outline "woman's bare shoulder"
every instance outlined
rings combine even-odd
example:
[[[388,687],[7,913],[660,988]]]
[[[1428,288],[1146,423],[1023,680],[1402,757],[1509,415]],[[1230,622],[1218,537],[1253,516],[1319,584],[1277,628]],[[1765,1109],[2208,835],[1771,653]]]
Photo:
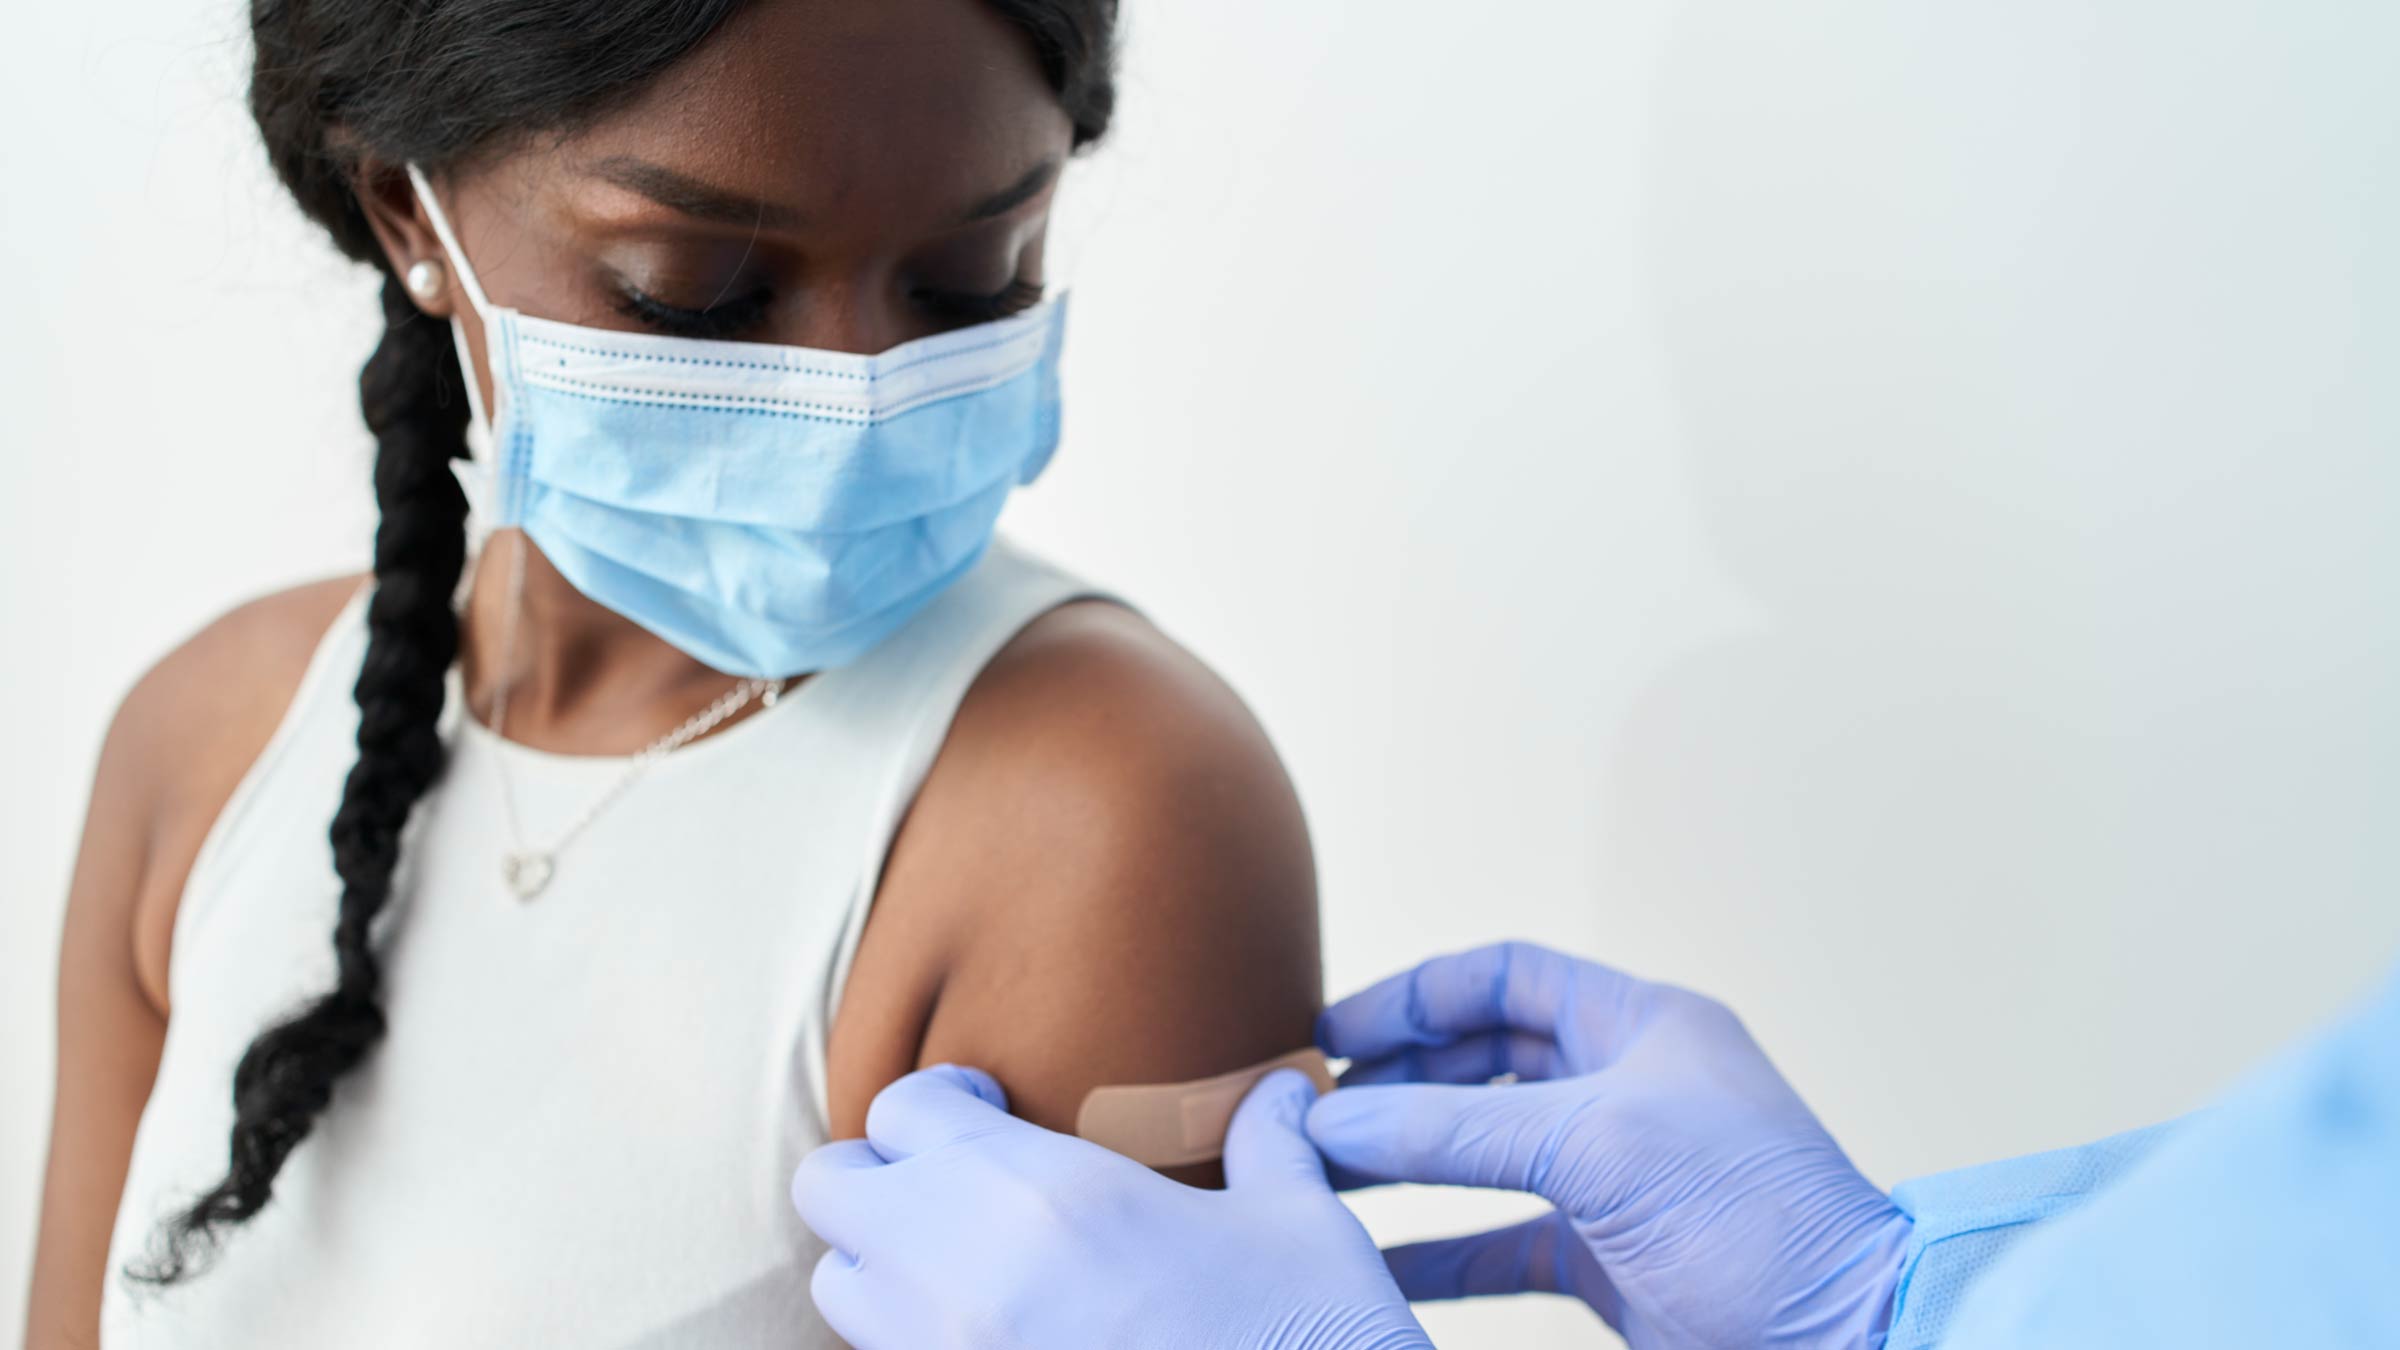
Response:
[[[963,700],[945,749],[951,776],[992,775],[1013,783],[1116,797],[1166,786],[1191,787],[1207,775],[1228,774],[1284,781],[1280,761],[1250,708],[1215,671],[1141,615],[1117,604],[1089,599],[1061,606],[1033,621],[992,659]]]
[[[109,730],[93,807],[139,824],[145,855],[131,917],[135,958],[145,991],[163,1014],[167,1011],[166,976],[169,940],[187,874],[211,825],[268,742],[289,706],[314,653],[334,619],[366,578],[350,573],[294,586],[240,603],[208,622],[153,663],[124,696]]]
[[[1020,1114],[1055,1127],[1069,1122],[1083,1092],[1098,1083],[1196,1078],[1253,1063],[1307,1043],[1322,998],[1313,859],[1299,802],[1277,753],[1248,707],[1216,673],[1138,614],[1104,602],[1075,602],[1035,620],[993,660],[975,683],[897,840],[850,988],[862,991],[875,979],[882,1062],[872,1087],[915,1063],[960,1058],[996,1072]],[[865,1092],[853,1086],[835,1116],[863,1118]]]

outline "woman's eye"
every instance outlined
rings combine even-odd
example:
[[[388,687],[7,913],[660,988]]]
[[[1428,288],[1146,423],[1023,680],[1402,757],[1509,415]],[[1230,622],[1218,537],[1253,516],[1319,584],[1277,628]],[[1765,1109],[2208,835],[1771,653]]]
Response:
[[[613,308],[647,327],[670,335],[706,338],[736,338],[764,321],[775,295],[767,286],[696,308],[669,303],[629,285],[621,285]],[[1016,279],[995,293],[950,292],[920,287],[911,298],[938,319],[960,324],[991,321],[1014,315],[1042,302],[1046,288],[1039,282]]]
[[[695,309],[669,304],[626,285],[614,306],[618,311],[654,329],[671,335],[711,338],[731,337],[757,325],[765,316],[773,297],[772,291],[763,287]]]
[[[920,289],[913,294],[919,303],[938,316],[955,320],[974,322],[990,321],[1010,316],[1032,307],[1044,298],[1043,283],[1014,278],[1006,287],[996,293],[978,294]]]

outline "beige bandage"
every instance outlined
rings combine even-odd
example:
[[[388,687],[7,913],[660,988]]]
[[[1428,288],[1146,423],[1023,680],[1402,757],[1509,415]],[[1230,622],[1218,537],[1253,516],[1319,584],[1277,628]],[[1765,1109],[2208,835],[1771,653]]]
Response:
[[[1323,1053],[1311,1047],[1215,1077],[1179,1083],[1104,1086],[1092,1089],[1083,1101],[1077,1117],[1076,1134],[1152,1167],[1172,1167],[1211,1161],[1222,1156],[1225,1134],[1241,1101],[1255,1083],[1276,1068],[1291,1067],[1305,1071],[1321,1093],[1334,1089],[1334,1079]]]

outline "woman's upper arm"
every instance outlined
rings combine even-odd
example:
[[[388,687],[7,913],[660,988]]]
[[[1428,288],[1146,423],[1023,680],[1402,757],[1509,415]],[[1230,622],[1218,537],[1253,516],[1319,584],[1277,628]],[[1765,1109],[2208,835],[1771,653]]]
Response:
[[[34,1350],[99,1345],[100,1288],[126,1167],[167,1031],[166,1011],[148,988],[135,954],[135,934],[163,802],[170,796],[162,775],[174,731],[175,684],[187,659],[188,646],[161,661],[124,696],[102,742],[59,935],[57,1090],[51,1101],[49,1165],[42,1182],[41,1226],[34,1250],[32,1291],[25,1324],[25,1343]]]
[[[1246,708],[1219,679],[1136,616],[1113,606],[1080,603],[1035,623],[980,678],[893,849],[881,897],[863,939],[836,1034],[848,1072],[835,1082],[836,1133],[858,1134],[872,1090],[912,1067],[944,1061],[978,1064],[999,1078],[1019,1116],[1068,1131],[1085,1092],[1097,1084],[1198,1079],[1309,1045],[1322,991],[1313,860],[1298,801],[1272,748]]]
[[[98,1345],[97,1318],[105,1257],[134,1133],[159,1062],[167,1017],[145,991],[134,957],[134,918],[147,864],[156,793],[148,767],[161,689],[153,677],[138,684],[121,705],[102,746],[63,920],[58,963],[56,1088],[25,1339],[32,1350]]]
[[[107,731],[94,775],[62,924],[57,968],[55,1093],[25,1332],[30,1350],[96,1346],[107,1253],[136,1131],[155,1079],[167,1029],[165,936],[199,840],[280,719],[316,641],[355,577],[269,596],[229,612],[163,658],[125,694]]]

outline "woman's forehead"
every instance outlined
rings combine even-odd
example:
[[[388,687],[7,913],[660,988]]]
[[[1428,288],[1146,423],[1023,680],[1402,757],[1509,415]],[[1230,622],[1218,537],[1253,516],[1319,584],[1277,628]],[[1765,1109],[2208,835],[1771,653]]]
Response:
[[[651,164],[730,194],[829,218],[892,213],[938,216],[1008,187],[1071,145],[1072,127],[1025,34],[985,0],[762,0],[745,8],[632,100],[554,147],[563,168]]]

